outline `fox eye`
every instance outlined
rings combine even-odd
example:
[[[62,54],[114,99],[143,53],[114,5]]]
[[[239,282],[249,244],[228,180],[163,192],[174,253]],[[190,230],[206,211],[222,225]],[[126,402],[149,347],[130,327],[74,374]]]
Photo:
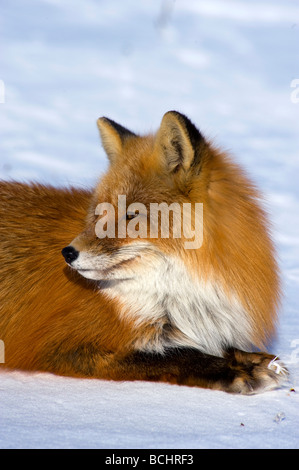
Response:
[[[135,218],[138,214],[134,213],[127,213],[126,216],[126,220],[131,220]]]

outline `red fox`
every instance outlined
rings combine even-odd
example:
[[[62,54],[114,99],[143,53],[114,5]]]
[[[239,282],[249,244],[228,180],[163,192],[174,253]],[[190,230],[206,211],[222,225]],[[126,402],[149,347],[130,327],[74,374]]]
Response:
[[[111,164],[93,191],[72,188],[61,189],[35,184],[0,182],[0,300],[0,338],[5,346],[5,362],[2,367],[31,371],[47,371],[55,374],[113,380],[151,380],[220,390],[233,393],[250,394],[279,387],[287,378],[288,372],[278,357],[261,351],[274,333],[280,298],[280,285],[275,253],[269,234],[269,223],[260,202],[260,194],[242,170],[224,153],[211,144],[187,117],[175,111],[166,112],[156,134],[139,136],[108,118],[99,118],[98,125],[103,145]],[[203,209],[201,244],[197,247],[186,248],[187,235],[165,237],[143,232],[143,236],[135,236],[133,231],[119,234],[119,221],[125,227],[140,225],[142,208],[149,209],[154,204],[165,204],[169,206],[174,203],[179,206],[201,204]],[[120,195],[125,196],[125,217],[121,216],[118,204]],[[113,236],[96,235],[102,220],[102,232],[112,229]],[[189,213],[189,221],[194,229],[196,215],[193,208]],[[102,203],[114,209],[112,215],[98,207]],[[139,210],[128,211],[128,207],[136,202]],[[169,227],[174,230],[174,217]]]

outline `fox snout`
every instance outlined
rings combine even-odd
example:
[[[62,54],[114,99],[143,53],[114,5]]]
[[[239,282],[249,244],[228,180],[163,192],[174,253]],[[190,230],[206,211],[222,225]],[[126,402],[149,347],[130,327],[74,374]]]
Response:
[[[62,252],[61,252],[64,257],[66,262],[69,264],[70,264],[78,258],[79,254],[79,252],[72,246],[70,245],[62,249]]]

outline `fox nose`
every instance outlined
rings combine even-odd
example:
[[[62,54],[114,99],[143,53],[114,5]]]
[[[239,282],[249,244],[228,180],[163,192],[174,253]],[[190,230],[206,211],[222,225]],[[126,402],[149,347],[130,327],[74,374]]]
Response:
[[[61,253],[64,257],[66,262],[69,264],[70,264],[79,257],[79,252],[72,246],[68,246],[64,248],[63,248]]]

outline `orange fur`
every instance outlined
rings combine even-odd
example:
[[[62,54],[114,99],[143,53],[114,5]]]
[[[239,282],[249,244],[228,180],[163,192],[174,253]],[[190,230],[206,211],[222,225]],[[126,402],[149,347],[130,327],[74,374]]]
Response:
[[[67,266],[61,255],[61,249],[72,242],[77,251],[84,250],[94,254],[109,253],[131,241],[127,239],[98,239],[95,234],[95,207],[101,202],[110,202],[116,207],[118,194],[126,194],[128,204],[137,201],[149,206],[150,202],[202,202],[204,209],[203,246],[197,250],[184,250],[180,239],[154,239],[149,241],[168,256],[178,256],[192,276],[220,284],[229,299],[232,294],[239,299],[253,327],[249,342],[260,348],[264,346],[274,332],[280,294],[279,279],[274,250],[269,234],[269,223],[260,202],[260,194],[241,169],[230,158],[204,139],[192,142],[188,121],[177,113],[166,113],[157,134],[140,137],[119,128],[111,121],[104,118],[98,121],[103,143],[112,164],[93,192],[73,188],[64,190],[39,185],[4,182],[0,183],[0,297],[0,338],[5,342],[5,367],[31,370],[45,370],[61,374],[119,379],[128,378],[144,378],[142,374],[131,374],[125,366],[120,366],[119,360],[143,342],[150,344],[157,335],[163,334],[166,320],[162,319],[154,323],[149,319],[136,323],[133,317],[120,315],[123,300],[106,296],[104,291],[98,289],[96,281],[89,281]],[[170,334],[175,338],[177,325]],[[140,261],[135,260],[136,270]]]

